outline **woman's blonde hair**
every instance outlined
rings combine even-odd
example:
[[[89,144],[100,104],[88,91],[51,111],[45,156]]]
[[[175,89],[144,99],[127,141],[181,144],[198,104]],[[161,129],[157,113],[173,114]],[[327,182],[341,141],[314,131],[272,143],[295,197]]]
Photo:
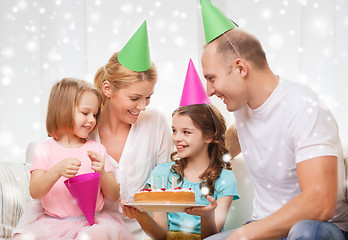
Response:
[[[208,153],[210,160],[209,167],[198,177],[203,180],[200,184],[200,188],[204,187],[208,187],[210,196],[215,192],[215,183],[220,176],[222,169],[231,169],[230,163],[223,160],[223,155],[229,153],[225,145],[225,138],[226,126],[224,118],[217,108],[210,104],[198,104],[196,105],[189,105],[180,107],[173,112],[172,117],[176,114],[190,117],[195,127],[201,130],[204,137],[211,137],[212,139],[208,147]],[[180,158],[177,156],[177,152],[172,152],[171,159],[175,162],[170,171],[179,175],[178,182],[183,181],[184,175],[184,170],[187,164],[187,158]]]
[[[148,70],[142,72],[138,72],[130,70],[121,65],[118,60],[117,56],[119,52],[115,52],[104,67],[99,68],[95,75],[94,82],[95,86],[102,92],[102,86],[104,81],[109,81],[112,86],[118,89],[126,87],[136,82],[143,81],[148,81],[156,83],[157,79],[157,71],[153,62],[151,66]],[[102,107],[105,105],[106,99],[105,95],[102,93]]]
[[[99,109],[96,118],[98,121],[99,116],[101,100],[101,95],[97,88],[96,88],[91,84],[85,81],[77,79],[71,78],[65,78],[53,85],[50,95],[48,105],[46,121],[46,129],[49,137],[53,137],[55,140],[59,140],[62,136],[68,132],[73,131],[75,120],[75,109],[79,104],[82,95],[86,92],[90,92],[96,95],[98,99],[98,103]]]

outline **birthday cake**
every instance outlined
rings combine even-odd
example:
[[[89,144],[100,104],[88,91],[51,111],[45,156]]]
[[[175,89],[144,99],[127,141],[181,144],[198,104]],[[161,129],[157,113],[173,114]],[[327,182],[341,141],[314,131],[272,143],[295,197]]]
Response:
[[[177,187],[179,188],[171,189],[163,189],[165,188],[157,189],[143,189],[136,193],[135,192],[134,199],[134,203],[148,203],[171,204],[196,204],[195,201],[195,195],[192,189],[183,188]]]

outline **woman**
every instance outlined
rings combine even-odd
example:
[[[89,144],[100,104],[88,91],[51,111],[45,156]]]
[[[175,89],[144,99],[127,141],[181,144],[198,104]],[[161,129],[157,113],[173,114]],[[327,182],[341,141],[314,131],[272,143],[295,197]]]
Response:
[[[151,172],[159,163],[168,162],[172,148],[170,129],[166,122],[164,116],[154,109],[145,109],[148,105],[157,80],[157,73],[155,65],[150,61],[147,37],[146,24],[145,21],[143,24],[119,53],[115,53],[104,66],[99,69],[95,76],[94,82],[97,88],[101,91],[103,96],[101,117],[98,123],[98,130],[91,137],[103,144],[106,148],[111,160],[117,180],[120,185],[120,197],[122,201],[131,201],[135,193],[144,187],[146,181],[149,177]],[[124,217],[125,222],[129,230],[139,239],[143,239],[144,234],[136,220]],[[116,213],[119,211],[119,207],[109,202],[104,208],[107,211],[111,210]],[[146,53],[138,57],[139,53]],[[136,64],[135,59],[140,61]]]

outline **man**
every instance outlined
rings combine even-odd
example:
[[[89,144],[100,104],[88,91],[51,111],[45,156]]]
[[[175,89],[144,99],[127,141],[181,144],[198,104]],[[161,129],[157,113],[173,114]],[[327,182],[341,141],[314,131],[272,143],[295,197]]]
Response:
[[[215,95],[223,100],[228,111],[234,112],[236,124],[230,127],[227,136],[239,140],[232,155],[238,154],[240,148],[255,188],[252,221],[236,230],[212,236],[207,239],[279,239],[283,238],[294,239],[348,239],[348,207],[344,195],[344,165],[337,125],[331,112],[319,102],[318,96],[307,87],[283,79],[274,74],[268,64],[265,53],[259,41],[253,36],[239,29],[207,0],[201,0],[203,20],[207,44],[202,55],[203,74],[207,81],[207,92],[209,96]],[[225,26],[219,33],[215,30],[221,25]]]

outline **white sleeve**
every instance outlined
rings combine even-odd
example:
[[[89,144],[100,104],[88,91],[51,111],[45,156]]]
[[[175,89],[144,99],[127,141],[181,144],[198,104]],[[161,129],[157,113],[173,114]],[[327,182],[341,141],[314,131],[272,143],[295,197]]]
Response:
[[[174,150],[171,137],[170,129],[166,120],[163,114],[159,114],[158,134],[159,138],[159,148],[157,154],[157,160],[156,165],[160,164],[161,163],[170,162],[170,155]]]
[[[291,144],[294,148],[296,157],[296,163],[309,159],[322,156],[338,156],[338,126],[333,116],[329,110],[319,104],[316,104],[304,102],[304,105],[300,107],[300,109],[293,117],[290,122],[289,130],[289,134],[291,137]]]

